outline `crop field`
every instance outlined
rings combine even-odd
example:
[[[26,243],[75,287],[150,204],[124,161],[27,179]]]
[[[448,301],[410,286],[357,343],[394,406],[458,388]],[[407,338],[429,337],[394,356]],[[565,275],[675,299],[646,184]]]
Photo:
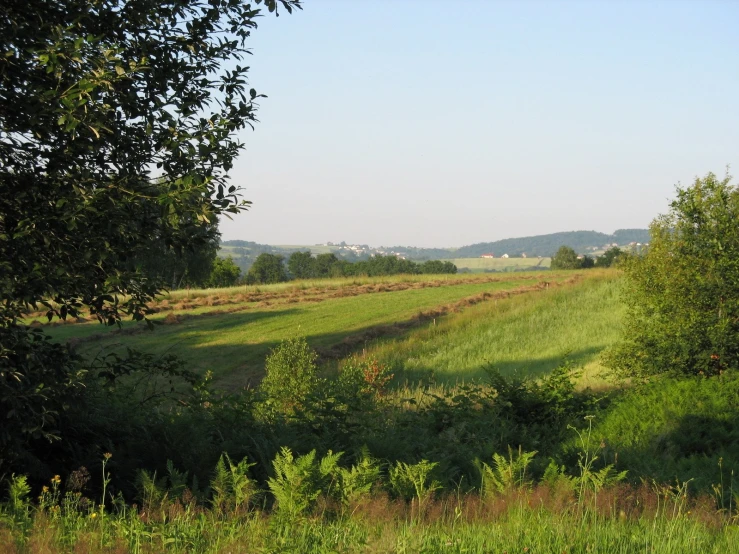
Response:
[[[468,269],[474,272],[495,271],[518,271],[529,270],[534,271],[540,268],[549,268],[551,259],[549,258],[482,258],[479,257],[475,258],[457,258],[449,260],[456,265],[458,269]]]
[[[172,292],[157,302],[152,320],[159,324],[150,332],[145,325],[125,321],[121,329],[104,327],[93,321],[46,326],[53,339],[60,341],[72,340],[80,351],[92,357],[131,346],[159,356],[171,352],[187,360],[188,368],[203,373],[210,369],[217,384],[231,388],[255,384],[262,377],[265,357],[283,338],[303,335],[326,363],[380,343],[381,357],[391,362],[398,376],[414,380],[433,372],[449,381],[481,377],[486,363],[494,363],[504,371],[544,372],[569,352],[575,361],[591,364],[598,351],[614,336],[619,311],[613,309],[613,275],[597,272],[568,274],[546,272],[496,276],[414,276],[298,282],[266,286]]]

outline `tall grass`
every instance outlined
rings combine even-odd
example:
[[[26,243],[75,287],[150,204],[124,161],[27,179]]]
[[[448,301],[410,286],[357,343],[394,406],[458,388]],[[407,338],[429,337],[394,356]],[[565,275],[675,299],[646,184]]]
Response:
[[[493,367],[505,374],[517,373],[539,375],[552,370],[565,357],[586,369],[581,382],[588,387],[601,384],[599,353],[617,339],[624,310],[619,298],[619,278],[617,272],[592,273],[589,278],[573,287],[552,288],[546,291],[483,303],[444,318],[425,328],[415,330],[403,339],[380,341],[366,351],[390,366],[395,374],[411,381],[431,378],[442,383],[484,377],[488,368]]]
[[[392,497],[376,487],[348,500],[340,491],[344,481],[330,477],[341,474],[336,455],[329,454],[320,460],[313,453],[295,458],[285,449],[275,462],[276,474],[263,501],[236,505],[228,500],[244,488],[219,487],[217,503],[200,501],[181,481],[187,475],[174,471],[174,479],[149,480],[149,494],[138,507],[114,498],[109,510],[75,492],[60,493],[58,482],[42,492],[39,503],[33,505],[25,495],[0,506],[0,553],[84,552],[181,553],[272,552],[558,552],[609,553],[616,552],[685,553],[736,552],[739,530],[729,515],[717,512],[710,500],[689,498],[681,488],[612,485],[588,496],[578,496],[566,482],[533,484],[514,480],[489,495],[460,491],[439,495],[428,492],[422,505],[417,498]],[[216,472],[214,483],[236,467],[227,459],[229,467]],[[249,466],[243,461],[239,479],[251,483],[245,473]],[[250,483],[249,499],[255,493]]]

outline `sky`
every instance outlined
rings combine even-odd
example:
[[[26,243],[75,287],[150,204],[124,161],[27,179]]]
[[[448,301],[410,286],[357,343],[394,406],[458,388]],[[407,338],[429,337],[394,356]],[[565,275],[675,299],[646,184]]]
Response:
[[[260,101],[257,128],[241,133],[246,149],[229,175],[253,204],[249,211],[219,222],[223,240],[239,239],[271,244],[312,244],[343,241],[378,246],[405,245],[447,247],[569,230],[593,230],[610,233],[619,228],[644,228],[668,208],[677,184],[684,186],[710,171],[724,176],[727,165],[739,170],[739,0],[659,1],[334,0],[304,0],[304,11],[262,18],[249,43],[250,85],[269,97]]]

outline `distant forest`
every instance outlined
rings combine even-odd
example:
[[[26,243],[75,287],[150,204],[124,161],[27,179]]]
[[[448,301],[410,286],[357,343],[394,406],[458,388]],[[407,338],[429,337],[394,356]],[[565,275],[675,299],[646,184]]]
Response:
[[[528,256],[537,256],[550,257],[562,246],[569,246],[579,254],[586,254],[595,249],[607,249],[606,245],[616,244],[620,246],[625,246],[632,242],[643,243],[648,243],[650,238],[648,229],[620,229],[610,235],[593,231],[574,231],[527,237],[506,239],[493,242],[479,243],[462,247],[451,252],[448,257],[459,258],[478,257],[484,254],[493,253],[496,257],[506,254],[512,257],[519,257],[524,253]]]

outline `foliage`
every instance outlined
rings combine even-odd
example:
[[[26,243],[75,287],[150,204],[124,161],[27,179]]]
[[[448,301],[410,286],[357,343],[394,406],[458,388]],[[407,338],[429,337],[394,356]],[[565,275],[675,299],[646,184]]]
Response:
[[[349,394],[374,396],[380,395],[385,391],[385,387],[393,377],[389,367],[371,356],[361,356],[353,355],[342,363],[339,373],[339,383],[346,389]]]
[[[6,457],[8,445],[17,453],[28,440],[58,438],[60,414],[70,407],[81,384],[80,364],[61,347],[49,345],[40,334],[23,326],[21,319],[29,308],[46,307],[49,317],[77,317],[85,306],[103,323],[116,324],[126,315],[141,321],[149,312],[148,304],[163,287],[160,277],[150,278],[138,262],[148,255],[152,242],[178,254],[209,240],[207,230],[220,214],[240,212],[249,204],[240,200],[236,187],[228,185],[227,174],[243,147],[236,137],[239,131],[254,124],[258,93],[245,84],[248,68],[239,64],[248,51],[244,48],[261,10],[240,1],[185,0],[174,2],[107,0],[61,0],[53,3],[31,0],[24,2],[4,2],[0,10],[0,318],[0,416],[4,423],[0,456]],[[263,0],[271,12],[280,4],[289,12],[300,4],[295,0]]]
[[[307,454],[295,458],[290,449],[283,447],[276,457],[273,462],[274,476],[267,480],[268,486],[275,498],[277,513],[283,515],[292,520],[304,514],[311,508],[322,492],[330,495],[335,476],[338,471],[338,462],[342,454],[329,451],[320,461],[316,460],[316,451],[313,450]]]
[[[208,287],[217,288],[229,287],[237,284],[241,274],[241,270],[233,261],[231,257],[225,258],[216,258],[213,263],[212,269],[207,284]]]
[[[282,256],[267,253],[263,253],[258,256],[248,272],[246,278],[247,284],[269,284],[283,282],[289,280],[283,263],[284,259]]]
[[[524,452],[520,445],[514,458],[513,449],[508,445],[508,459],[497,453],[493,454],[494,468],[484,462],[478,463],[481,474],[481,493],[488,496],[507,492],[512,489],[520,489],[529,488],[533,483],[526,477],[526,471],[537,452]]]
[[[391,255],[384,256],[380,255],[373,256],[366,260],[351,262],[337,258],[334,253],[320,254],[314,257],[308,252],[301,251],[292,253],[288,261],[288,268],[292,277],[296,279],[322,278],[361,275],[372,276],[380,276],[410,274],[454,274],[458,271],[454,263],[435,260],[425,262],[420,264]]]
[[[283,413],[290,414],[303,406],[309,394],[313,391],[317,384],[316,367],[317,354],[310,347],[304,337],[293,337],[285,340],[267,356],[265,367],[266,374],[260,385],[260,389],[266,396],[270,404]]]
[[[622,264],[626,278],[626,301],[628,308],[621,342],[609,353],[607,363],[622,376],[642,377],[668,372],[687,374],[715,375],[732,368],[739,368],[739,225],[739,188],[730,184],[731,177],[720,179],[710,173],[687,188],[677,190],[677,198],[671,203],[669,213],[656,219],[650,227],[652,237],[648,251],[642,256],[631,256]]]
[[[649,232],[645,229],[624,229],[615,231],[612,235],[591,231],[581,231],[565,232],[529,237],[506,239],[494,242],[480,243],[462,247],[451,252],[450,258],[478,257],[487,253],[493,253],[497,256],[507,253],[511,256],[517,257],[524,253],[530,256],[551,256],[561,245],[566,244],[572,246],[577,252],[583,252],[592,247],[603,247],[614,243],[624,245],[633,242],[649,243]]]
[[[223,452],[216,465],[214,474],[210,484],[213,507],[225,515],[232,514],[237,514],[244,510],[249,508],[250,503],[258,491],[255,481],[249,477],[248,470],[256,464],[248,463],[246,457],[235,465],[227,454]]]
[[[602,255],[598,256],[595,260],[595,267],[604,268],[611,267],[618,264],[620,259],[625,255],[624,251],[617,247],[612,247],[605,251]]]
[[[156,236],[149,238],[149,244],[134,258],[129,263],[129,269],[138,272],[154,282],[162,283],[173,290],[185,287],[196,287],[207,286],[217,259],[219,233],[215,221],[209,224],[197,226],[187,230],[193,235],[185,240],[186,246],[178,249],[164,243]]]
[[[406,500],[415,500],[421,512],[435,492],[441,489],[441,484],[438,480],[434,479],[434,470],[438,467],[438,463],[426,460],[422,460],[414,464],[399,462],[389,469],[389,479],[391,488],[397,495]]]
[[[581,263],[576,252],[570,246],[561,246],[557,251],[553,257],[552,255],[550,268],[553,270],[566,270],[577,269],[581,267]]]

